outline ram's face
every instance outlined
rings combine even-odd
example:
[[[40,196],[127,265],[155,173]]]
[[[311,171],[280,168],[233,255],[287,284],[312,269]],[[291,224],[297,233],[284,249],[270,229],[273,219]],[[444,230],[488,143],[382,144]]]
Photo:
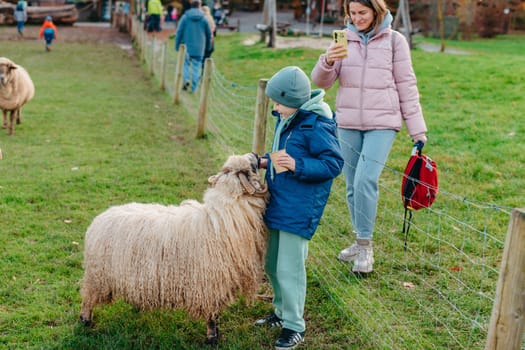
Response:
[[[11,71],[16,68],[15,67],[11,62],[4,59],[0,59],[0,85],[6,85],[9,81],[9,77],[10,79]]]
[[[257,173],[258,167],[259,159],[257,155],[253,153],[249,153],[247,154],[243,155],[250,160],[251,171],[254,173]]]
[[[258,159],[256,155],[252,153],[248,153],[243,155],[231,155],[227,160],[223,166],[222,171],[225,173],[233,172],[236,173],[240,172],[249,173],[257,173],[258,165]]]
[[[242,192],[251,196],[264,197],[267,192],[267,188],[265,185],[261,184],[260,177],[257,171],[258,167],[258,156],[252,153],[250,153],[243,155],[231,155],[223,166],[221,172],[215,175],[210,176],[208,180],[212,187],[221,185],[225,188],[228,188],[232,191],[240,193],[237,186],[240,184],[242,188]]]

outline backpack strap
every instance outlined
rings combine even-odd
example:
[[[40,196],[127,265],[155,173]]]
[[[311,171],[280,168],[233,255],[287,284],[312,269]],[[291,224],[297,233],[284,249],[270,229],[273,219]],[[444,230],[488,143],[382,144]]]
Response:
[[[408,235],[412,222],[413,213],[407,204],[417,183],[419,180],[419,176],[420,169],[422,165],[422,150],[425,144],[421,141],[417,141],[413,146],[412,155],[417,155],[417,158],[406,180],[405,188],[403,192],[404,206],[405,211],[404,212],[403,228],[402,232],[404,235],[404,249],[406,252],[407,248]],[[408,221],[407,218],[407,213],[408,215]]]
[[[402,233],[404,233],[404,249],[406,252],[407,248],[407,243],[409,230],[412,222],[412,217],[413,215],[412,210],[405,206],[404,217],[403,225],[403,229]],[[408,221],[407,218],[407,212],[408,214]]]

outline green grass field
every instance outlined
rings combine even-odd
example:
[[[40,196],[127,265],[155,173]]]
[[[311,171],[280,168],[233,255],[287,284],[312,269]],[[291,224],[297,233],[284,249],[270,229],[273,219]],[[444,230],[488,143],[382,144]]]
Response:
[[[24,108],[22,125],[17,125],[13,138],[3,129],[0,134],[0,144],[4,157],[0,166],[0,349],[204,349],[205,323],[199,320],[190,320],[180,311],[141,312],[122,302],[96,309],[93,328],[83,327],[79,321],[83,234],[94,216],[113,205],[134,201],[173,204],[188,198],[201,199],[209,175],[215,174],[227,155],[211,138],[194,139],[196,119],[182,106],[174,106],[166,93],[159,90],[140,62],[115,45],[88,43],[55,43],[52,53],[45,53],[40,42],[1,42],[0,55],[8,57],[27,68],[36,86],[36,97]],[[413,58],[429,133],[428,151],[439,161],[442,188],[450,194],[507,208],[524,207],[525,132],[523,88],[525,79],[522,50],[525,40],[523,36],[505,36],[490,40],[448,43],[458,49],[468,51],[467,56],[413,51]],[[299,65],[309,73],[321,51],[311,49],[271,50],[262,45],[243,47],[243,34],[228,34],[217,37],[214,63],[228,79],[242,85],[256,86],[258,78],[269,77],[285,65]],[[310,271],[306,312],[308,331],[304,349],[382,349],[362,334],[357,315],[343,315],[313,265]],[[220,349],[269,349],[277,334],[277,330],[255,329],[252,321],[271,310],[271,305],[263,301],[248,303],[241,301],[226,310],[220,319],[221,335]],[[371,308],[397,303],[402,295],[373,280],[353,287],[349,294],[367,294]],[[396,141],[389,163],[393,167],[406,163],[409,139],[402,131]],[[349,226],[330,214],[324,224],[343,233]],[[425,339],[418,342],[427,348],[446,349],[447,340],[430,343]],[[395,328],[396,317],[387,312],[382,320]],[[335,99],[335,88],[327,92],[327,100],[332,106]],[[460,210],[458,216],[482,215]],[[477,300],[465,302],[476,312]],[[413,324],[414,328],[436,326],[432,321],[429,325]],[[403,274],[387,266],[395,278]],[[494,223],[505,231],[507,221]],[[432,305],[432,296],[427,296],[428,307]],[[345,206],[332,199],[343,211]],[[409,313],[411,305],[404,305]]]

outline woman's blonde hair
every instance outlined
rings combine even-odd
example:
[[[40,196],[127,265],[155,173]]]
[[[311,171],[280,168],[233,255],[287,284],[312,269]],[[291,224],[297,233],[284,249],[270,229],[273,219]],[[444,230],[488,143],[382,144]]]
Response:
[[[352,24],[350,13],[350,6],[349,8],[351,2],[356,2],[360,4],[373,10],[374,12],[374,19],[371,27],[373,27],[375,31],[380,26],[388,12],[388,8],[384,0],[344,0],[343,4],[343,8],[345,15],[345,20]]]

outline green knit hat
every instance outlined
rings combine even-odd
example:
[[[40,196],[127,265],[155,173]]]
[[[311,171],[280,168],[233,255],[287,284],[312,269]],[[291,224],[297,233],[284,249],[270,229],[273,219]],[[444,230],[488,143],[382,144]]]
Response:
[[[267,96],[276,102],[285,106],[294,108],[298,108],[306,102],[310,100],[311,96],[311,90],[309,78],[298,66],[289,66],[282,69],[278,72],[268,81],[265,92]]]

